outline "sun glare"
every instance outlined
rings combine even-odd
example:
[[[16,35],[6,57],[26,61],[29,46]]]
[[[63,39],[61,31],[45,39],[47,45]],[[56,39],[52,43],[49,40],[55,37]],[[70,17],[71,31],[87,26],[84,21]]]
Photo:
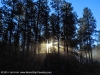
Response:
[[[46,44],[47,46],[47,53],[50,53],[50,49],[52,46],[52,42]]]

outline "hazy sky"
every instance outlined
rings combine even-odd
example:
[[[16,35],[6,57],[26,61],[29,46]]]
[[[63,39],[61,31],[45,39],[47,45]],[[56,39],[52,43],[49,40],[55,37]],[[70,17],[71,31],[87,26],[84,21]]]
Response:
[[[78,19],[79,17],[82,17],[83,9],[84,9],[84,7],[88,7],[89,9],[91,9],[92,12],[93,13],[93,15],[97,22],[96,22],[97,28],[95,29],[100,30],[100,17],[99,14],[100,14],[100,0],[67,0],[67,2],[69,2],[72,3],[72,5],[74,7],[74,10],[77,14],[78,15]],[[0,6],[1,6],[1,2],[0,2]],[[1,0],[0,0],[1,1]]]

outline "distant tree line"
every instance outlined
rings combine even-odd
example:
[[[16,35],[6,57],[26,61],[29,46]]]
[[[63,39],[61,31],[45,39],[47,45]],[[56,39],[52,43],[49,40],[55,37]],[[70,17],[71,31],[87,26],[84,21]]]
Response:
[[[67,53],[69,52],[68,49],[68,47],[79,47],[81,53],[82,55],[82,51],[85,51],[85,54],[88,59],[89,59],[88,61],[92,60],[92,48],[93,42],[94,40],[92,36],[93,36],[96,30],[96,21],[91,11],[88,7],[85,7],[83,10],[83,15],[82,17],[78,19],[77,13],[75,12],[74,11],[71,3],[67,2],[65,1],[67,0],[50,0],[52,1],[46,0],[2,0],[1,2],[3,6],[1,7],[0,8],[0,56],[4,57],[3,58],[7,57],[9,61],[12,55],[13,56],[16,58],[20,55],[22,55],[23,59],[26,58],[28,58],[31,52],[34,56],[38,51],[38,54],[41,48],[40,44],[41,44],[44,40],[46,44],[51,38],[53,43],[55,40],[54,41],[55,37],[58,42],[58,55],[59,53],[59,42],[62,41],[63,41],[64,51],[67,51]],[[31,49],[30,47],[31,45]]]

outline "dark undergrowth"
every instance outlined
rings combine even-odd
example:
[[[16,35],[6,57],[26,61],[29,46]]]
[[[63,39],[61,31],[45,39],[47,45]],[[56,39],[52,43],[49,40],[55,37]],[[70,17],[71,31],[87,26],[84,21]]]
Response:
[[[0,70],[3,71],[20,71],[18,72],[23,71],[37,71],[44,72],[42,71],[47,72],[52,72],[48,74],[45,75],[100,75],[100,66],[99,62],[95,61],[92,63],[84,63],[84,64],[79,62],[74,55],[70,54],[68,55],[64,54],[60,54],[58,57],[58,54],[54,53],[56,54],[36,54],[34,57],[33,55],[29,56],[30,57],[26,59],[21,56],[16,58],[12,56],[8,59],[7,57],[3,58],[5,57],[0,58]],[[35,75],[37,75],[36,73]],[[40,75],[39,73],[38,75]]]

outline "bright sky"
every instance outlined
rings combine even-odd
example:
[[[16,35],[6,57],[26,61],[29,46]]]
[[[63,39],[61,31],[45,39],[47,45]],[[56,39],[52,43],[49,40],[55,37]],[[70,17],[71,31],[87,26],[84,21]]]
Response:
[[[73,8],[74,6],[74,10],[77,14],[79,19],[79,17],[82,17],[82,15],[84,7],[89,7],[87,8],[91,9],[92,12],[94,17],[95,18],[97,22],[96,21],[97,28],[95,29],[100,30],[100,20],[99,22],[100,18],[100,15],[99,17],[100,12],[99,8],[100,10],[99,6],[100,8],[100,0],[68,0],[66,1],[72,3]],[[1,6],[1,2],[0,3],[0,8]],[[1,0],[0,0],[0,1],[1,1]]]
[[[89,7],[87,8],[91,9],[92,12],[94,17],[95,18],[97,22],[96,21],[97,28],[95,29],[100,30],[100,15],[99,17],[100,11],[100,0],[65,0],[68,2],[72,3],[72,5],[74,9],[75,13],[76,12],[78,16],[78,18],[83,16],[82,15],[84,7]]]

